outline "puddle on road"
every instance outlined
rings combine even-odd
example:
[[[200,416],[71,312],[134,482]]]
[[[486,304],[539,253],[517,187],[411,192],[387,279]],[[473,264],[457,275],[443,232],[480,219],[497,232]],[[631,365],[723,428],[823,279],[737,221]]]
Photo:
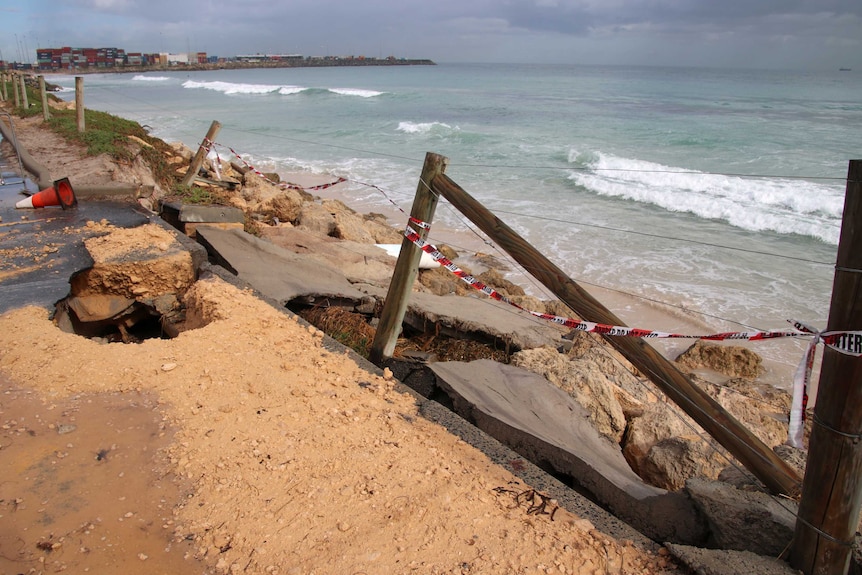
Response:
[[[110,394],[82,396],[46,405],[33,391],[12,388],[9,381],[0,376],[0,466],[3,470],[0,486],[0,572],[14,574],[50,572],[147,574],[162,573],[204,573],[204,565],[183,558],[192,551],[189,541],[174,542],[173,508],[183,495],[176,478],[168,474],[159,449],[168,445],[171,435],[151,396]]]

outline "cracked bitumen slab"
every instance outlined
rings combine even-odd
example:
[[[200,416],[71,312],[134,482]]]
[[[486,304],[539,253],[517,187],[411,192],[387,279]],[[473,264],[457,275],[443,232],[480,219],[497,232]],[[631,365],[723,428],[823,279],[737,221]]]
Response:
[[[286,306],[295,299],[303,298],[306,304],[324,301],[353,301],[358,307],[372,300],[384,301],[387,291],[385,287],[348,279],[339,268],[337,261],[324,261],[312,254],[294,252],[253,236],[240,230],[202,226],[197,229],[198,239],[204,244],[215,262],[238,275],[262,293]],[[474,333],[497,339],[516,349],[529,349],[545,345],[558,346],[562,344],[561,337],[570,330],[555,324],[539,320],[506,304],[485,297],[441,296],[423,292],[414,292],[410,294],[405,321],[417,327],[440,325],[455,333],[466,334]]]
[[[69,293],[69,279],[74,273],[92,266],[93,262],[84,246],[84,240],[99,233],[95,228],[87,227],[87,222],[98,222],[105,220],[117,227],[134,227],[153,221],[154,216],[135,209],[129,203],[115,202],[79,202],[77,207],[64,210],[57,206],[34,209],[15,209],[15,203],[22,197],[17,191],[5,190],[0,186],[0,272],[0,313],[24,305],[50,307]]]

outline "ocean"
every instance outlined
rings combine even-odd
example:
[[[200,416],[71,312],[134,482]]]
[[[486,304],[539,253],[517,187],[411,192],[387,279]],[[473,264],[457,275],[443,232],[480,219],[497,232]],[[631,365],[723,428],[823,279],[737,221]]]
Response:
[[[139,121],[156,137],[197,147],[213,119],[222,123],[216,148],[223,159],[235,152],[264,173],[308,171],[345,177],[350,181],[339,193],[361,211],[387,211],[392,200],[409,212],[426,151],[449,157],[448,175],[586,288],[616,295],[612,308],[629,326],[671,332],[681,325],[652,325],[651,309],[670,309],[686,327],[714,331],[788,328],[787,319],[798,319],[821,329],[826,324],[849,160],[862,157],[862,75],[854,72],[803,72],[672,68],[478,64],[441,64],[430,66],[259,69],[200,72],[154,71],[143,74],[96,74],[84,76],[85,106]],[[771,342],[753,348],[790,369],[799,361],[805,341]],[[475,227],[442,202],[434,223],[471,236]],[[512,270],[508,276],[536,296],[551,297],[532,280]],[[47,79],[68,89],[59,96],[74,100],[74,76],[52,76]]]

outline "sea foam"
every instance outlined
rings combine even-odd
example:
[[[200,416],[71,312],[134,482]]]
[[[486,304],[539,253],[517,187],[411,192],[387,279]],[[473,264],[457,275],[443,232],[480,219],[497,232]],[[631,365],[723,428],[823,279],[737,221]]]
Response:
[[[134,81],[142,81],[159,82],[168,81],[172,78],[169,77],[161,76],[136,75],[131,79]]]
[[[225,94],[266,94],[276,92],[284,86],[277,85],[257,84],[235,83],[219,81],[198,81],[188,80],[183,83],[183,87],[189,89],[206,89],[224,93]]]
[[[312,94],[319,93],[328,93],[345,96],[351,96],[363,98],[370,98],[382,95],[386,92],[362,89],[346,88],[328,88],[316,89],[293,85],[281,85],[238,83],[215,81],[198,81],[188,80],[182,84],[184,88],[193,89],[206,89],[221,92],[228,95],[241,94],[256,95],[276,93],[287,96],[307,92]]]
[[[364,89],[342,88],[330,88],[329,91],[339,95],[352,96],[356,96],[364,98],[369,98],[383,95],[385,92]]]
[[[426,134],[441,129],[447,131],[458,130],[445,123],[439,122],[418,123],[406,121],[403,121],[398,124],[397,130],[409,134]]]
[[[837,244],[843,207],[843,189],[821,183],[800,180],[703,173],[636,159],[624,158],[600,152],[582,153],[572,150],[568,160],[578,168],[570,174],[569,179],[597,195],[620,198],[657,206],[672,212],[688,212],[702,218],[720,220],[742,229],[754,231],[772,231],[785,234],[798,234],[817,238],[827,243]]]

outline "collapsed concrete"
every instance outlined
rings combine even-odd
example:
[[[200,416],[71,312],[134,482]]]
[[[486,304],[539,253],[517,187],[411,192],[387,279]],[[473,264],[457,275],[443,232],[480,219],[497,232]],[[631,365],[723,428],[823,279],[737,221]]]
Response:
[[[370,244],[318,241],[309,251],[310,239],[301,231],[283,230],[282,237],[293,235],[300,237],[304,243],[303,253],[297,253],[257,238],[239,230],[224,230],[207,226],[198,226],[197,236],[211,253],[214,261],[231,270],[266,295],[286,306],[299,302],[311,305],[342,305],[367,314],[373,312],[377,303],[385,299],[386,291],[380,280],[388,281],[395,260],[383,250]],[[554,324],[535,322],[532,318],[512,314],[509,307],[497,302],[417,292],[411,297],[405,322],[423,330],[439,329],[459,334],[481,333],[515,350],[548,345],[559,345],[565,330]]]
[[[556,474],[568,477],[578,488],[591,494],[598,502],[654,540],[701,544],[705,541],[706,528],[691,502],[683,493],[670,492],[645,484],[628,466],[618,445],[601,436],[589,422],[585,410],[568,395],[533,372],[485,360],[470,362],[436,362],[429,366],[453,402],[455,412],[534,462]]]

